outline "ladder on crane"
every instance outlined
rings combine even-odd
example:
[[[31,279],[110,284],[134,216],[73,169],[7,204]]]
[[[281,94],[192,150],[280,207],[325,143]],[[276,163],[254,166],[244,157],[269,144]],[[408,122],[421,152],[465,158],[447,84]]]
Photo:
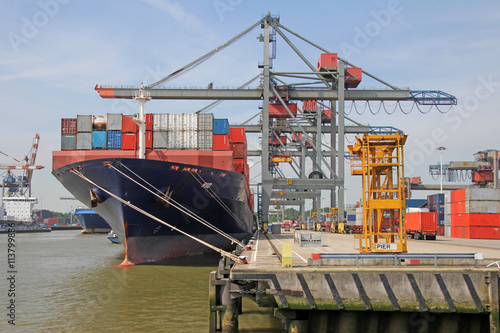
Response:
[[[403,149],[407,136],[398,132],[393,134],[366,134],[362,137],[356,137],[357,144],[348,146],[350,153],[360,157],[351,161],[351,175],[362,175],[363,199],[363,233],[357,236],[356,248],[362,253],[407,253],[405,214],[405,201]]]

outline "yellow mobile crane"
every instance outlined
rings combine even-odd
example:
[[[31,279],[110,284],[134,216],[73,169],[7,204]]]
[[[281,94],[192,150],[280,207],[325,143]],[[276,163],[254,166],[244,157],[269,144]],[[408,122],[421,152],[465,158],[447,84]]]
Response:
[[[358,235],[359,243],[357,248],[362,253],[371,253],[376,252],[407,253],[405,213],[405,196],[403,163],[403,149],[407,136],[401,133],[397,132],[389,134],[366,134],[362,137],[356,137],[357,144],[348,146],[350,153],[360,157],[351,161],[351,175],[362,175],[363,197],[363,233]]]

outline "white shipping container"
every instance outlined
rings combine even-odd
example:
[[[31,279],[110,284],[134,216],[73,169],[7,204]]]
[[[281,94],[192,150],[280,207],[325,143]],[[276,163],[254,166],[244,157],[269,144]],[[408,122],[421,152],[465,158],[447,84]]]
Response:
[[[447,226],[451,226],[451,214],[445,214],[444,219],[444,225]]]
[[[208,151],[212,151],[213,149],[213,136],[212,131],[199,131],[198,134],[198,149],[201,150]]]
[[[445,233],[445,235],[443,236],[447,237],[451,237],[451,225],[445,225],[444,229]]]
[[[194,113],[189,114],[185,113],[187,114],[183,114],[183,128],[181,129],[188,131],[194,131],[198,130],[198,114]]]
[[[183,131],[183,149],[196,150],[198,149],[198,131],[196,130],[189,130],[191,131],[185,130],[187,131]]]
[[[170,149],[183,149],[183,143],[184,135],[183,131],[174,131],[172,130],[168,132],[167,144],[167,148]]]
[[[77,133],[77,143],[76,141],[77,150],[90,150],[92,147],[92,133],[88,132],[80,132],[82,133]]]
[[[169,114],[153,114],[153,131],[167,131],[169,130],[168,125]]]
[[[488,188],[467,188],[465,189],[466,193],[466,201],[471,200],[483,200],[500,201],[500,189]]]
[[[476,214],[499,214],[500,212],[500,201],[475,200],[471,200],[469,201],[465,201],[465,213]]]
[[[98,124],[107,123],[107,115],[93,115],[92,118],[92,123],[94,124]]]
[[[201,131],[213,131],[213,114],[209,113],[200,113],[198,116],[198,129]]]
[[[77,132],[91,132],[92,130],[92,116],[90,115],[77,115]]]
[[[166,149],[167,147],[167,142],[168,132],[164,131],[160,132],[156,131],[158,132],[153,132],[153,149]]]
[[[183,130],[183,114],[168,114],[168,127],[167,125],[168,131],[179,131]]]
[[[107,116],[107,130],[110,131],[121,131],[122,129],[122,115],[121,113],[117,114],[113,113],[108,113]]]

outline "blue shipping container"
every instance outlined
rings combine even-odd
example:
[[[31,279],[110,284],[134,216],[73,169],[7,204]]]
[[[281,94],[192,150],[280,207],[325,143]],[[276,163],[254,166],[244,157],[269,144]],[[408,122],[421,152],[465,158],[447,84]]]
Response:
[[[439,194],[434,194],[433,197],[434,197],[433,200],[433,204],[440,204],[440,205],[444,204],[444,193],[437,193]]]
[[[104,131],[96,131],[92,132],[92,148],[95,149],[105,149],[106,147],[106,132]]]
[[[120,150],[121,148],[121,144],[122,132],[120,131],[108,131],[107,134],[107,148],[111,150]]]
[[[348,215],[347,218],[348,221],[356,221],[356,215]]]
[[[228,119],[214,119],[213,124],[213,134],[220,135],[228,135],[229,133],[229,124]]]
[[[406,199],[406,207],[409,208],[417,208],[422,206],[423,205],[427,203],[427,200],[425,199]]]

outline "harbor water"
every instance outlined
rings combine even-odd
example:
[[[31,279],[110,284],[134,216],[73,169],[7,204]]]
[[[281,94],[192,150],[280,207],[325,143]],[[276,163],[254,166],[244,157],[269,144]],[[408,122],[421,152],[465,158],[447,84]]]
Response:
[[[14,246],[9,249],[8,234],[0,234],[0,260],[3,273],[0,285],[2,316],[0,323],[0,332],[203,332],[208,332],[209,323],[208,286],[209,272],[217,269],[212,266],[175,266],[143,265],[124,268],[115,268],[123,259],[123,246],[110,243],[105,235],[82,235],[78,229],[45,233],[15,234]],[[242,315],[239,320],[240,332],[283,332],[281,322],[272,316],[268,309],[261,309],[251,302],[244,299]]]

